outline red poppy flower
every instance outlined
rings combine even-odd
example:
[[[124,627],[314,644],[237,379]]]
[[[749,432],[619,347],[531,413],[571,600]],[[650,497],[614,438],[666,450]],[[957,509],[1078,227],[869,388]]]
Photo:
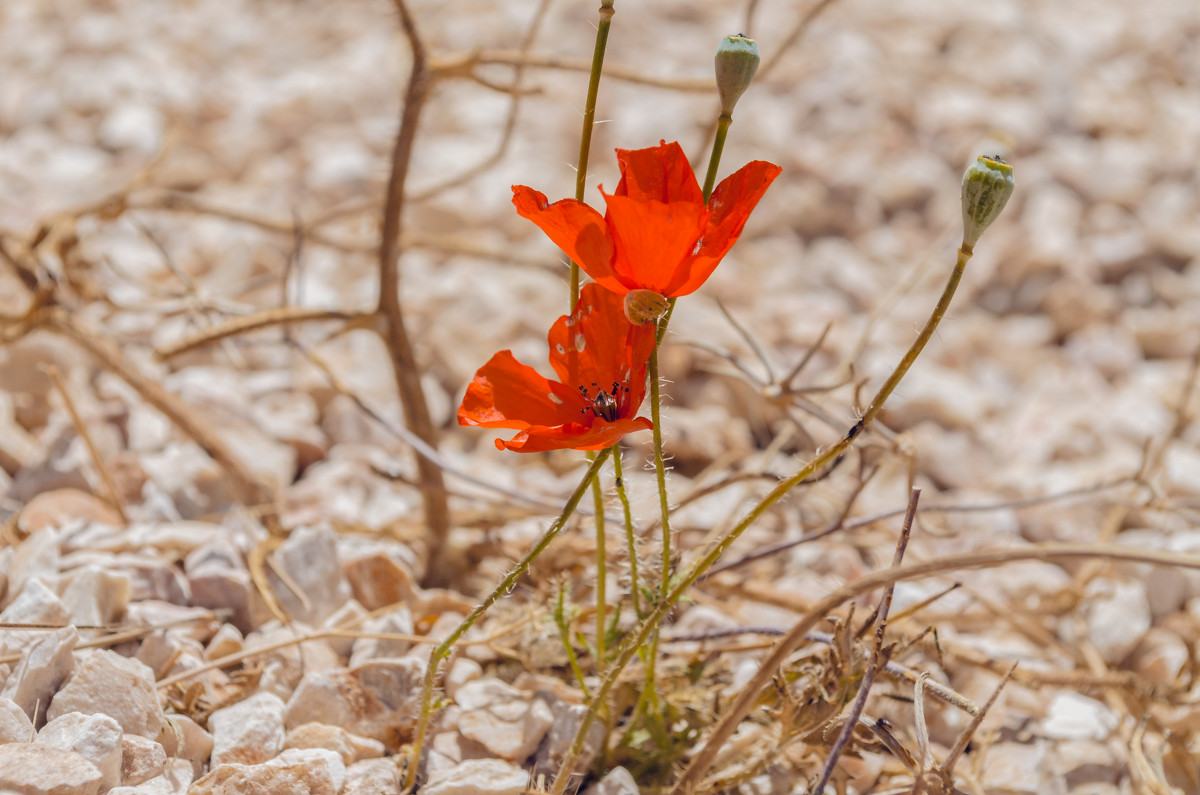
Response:
[[[646,392],[646,364],[656,342],[654,325],[635,326],[625,318],[622,298],[591,283],[584,286],[574,314],[558,318],[549,333],[550,362],[560,381],[547,380],[534,369],[517,361],[509,349],[498,353],[476,373],[457,412],[459,424],[520,430],[512,440],[496,440],[497,448],[525,452],[539,452],[556,449],[600,450],[609,447],[630,432],[652,428],[651,421],[636,415]]]
[[[607,208],[603,216],[586,204],[569,198],[550,204],[544,194],[524,186],[513,186],[513,202],[519,214],[535,223],[598,284],[622,295],[636,289],[648,289],[671,298],[691,293],[705,281],[739,237],[752,210],[781,169],[765,161],[753,161],[718,184],[706,206],[699,185],[679,144],[662,142],[659,146],[638,150],[616,150],[622,179],[613,195],[604,194]]]

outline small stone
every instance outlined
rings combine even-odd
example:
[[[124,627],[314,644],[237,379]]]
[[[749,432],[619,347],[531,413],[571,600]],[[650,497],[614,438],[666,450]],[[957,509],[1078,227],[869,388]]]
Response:
[[[339,756],[331,751],[319,749],[290,749],[262,764],[250,765],[231,763],[220,765],[191,786],[187,795],[245,795],[250,792],[256,795],[293,795],[298,792],[307,795],[338,795],[344,786],[346,775],[345,768]]]
[[[383,744],[378,741],[352,734],[340,727],[317,723],[307,723],[290,730],[286,735],[285,748],[323,748],[338,753],[346,766],[362,760],[383,757],[385,750]]]
[[[28,583],[40,579],[44,585],[52,586],[56,583],[59,569],[60,553],[58,540],[53,529],[44,529],[29,536],[16,547],[9,569],[9,598],[22,595]],[[0,618],[2,620],[10,621],[15,619]]]
[[[209,760],[213,746],[212,734],[202,728],[189,717],[179,714],[168,714],[165,719],[163,727],[158,739],[168,757],[186,760],[191,764],[193,777],[200,777]]]
[[[553,717],[553,721],[544,741],[539,748],[533,766],[535,774],[550,776],[556,775],[571,746],[588,710],[586,706],[567,703],[557,698],[549,697],[549,707]],[[589,730],[575,767],[575,772],[580,772],[588,769],[604,741],[604,728],[600,721],[594,721]],[[542,693],[538,693],[539,700],[547,696]]]
[[[18,528],[25,534],[35,533],[45,528],[57,528],[72,520],[106,525],[115,528],[124,524],[119,514],[105,501],[83,490],[71,488],[63,488],[38,493],[23,508],[18,519]]]
[[[1113,783],[1118,780],[1122,763],[1118,762],[1111,749],[1102,743],[1083,741],[1065,741],[1054,744],[1052,766],[1056,773],[1075,794],[1077,786],[1093,783]]]
[[[281,606],[292,619],[318,625],[351,597],[350,587],[344,576],[339,562],[336,535],[328,526],[316,527],[302,527],[294,531],[273,555],[274,568],[286,576],[286,580],[279,577],[268,567],[271,586]]]
[[[244,639],[240,631],[232,624],[227,624],[222,625],[210,641],[204,653],[205,659],[209,661],[216,660],[242,651],[244,647]]]
[[[616,767],[586,791],[586,795],[640,795],[640,791],[635,780],[628,770],[623,767]]]
[[[259,681],[259,689],[274,693],[286,701],[291,696],[305,674],[337,670],[342,670],[341,659],[328,643],[321,639],[294,643],[297,637],[312,634],[311,628],[297,621],[288,627],[273,621],[245,638],[245,649],[253,649],[265,646],[275,648],[257,658],[263,663],[263,671]]]
[[[1153,682],[1165,684],[1175,684],[1187,668],[1190,657],[1187,644],[1175,633],[1159,627],[1152,627],[1143,637],[1132,657],[1131,668],[1135,671]]]
[[[530,699],[528,695],[496,679],[487,679],[468,683],[459,688],[456,695],[456,702],[462,710],[457,729],[466,737],[482,744],[497,756],[512,761],[521,761],[532,755],[555,720],[548,705],[541,699]]]
[[[37,718],[41,724],[46,720],[45,709],[71,672],[75,662],[73,652],[79,638],[75,627],[66,627],[49,633],[44,633],[23,655],[16,668],[9,676],[5,684],[2,695],[16,703],[30,720]]]
[[[1113,665],[1121,663],[1151,625],[1151,612],[1144,584],[1134,581],[1120,581],[1098,577],[1089,582],[1085,592],[1085,612],[1088,638],[1106,663]]]
[[[55,593],[39,579],[30,579],[24,585],[21,591],[5,610],[0,613],[0,623],[15,624],[39,624],[57,626],[65,626],[68,622],[68,612]],[[0,641],[0,653],[6,654],[22,651],[45,635],[46,630],[35,630],[21,631],[5,631]]]
[[[384,658],[398,658],[403,656],[413,644],[407,640],[363,636],[355,641],[350,658],[350,667],[355,667],[369,661]],[[414,635],[413,615],[405,605],[397,609],[365,623],[362,629],[366,633],[408,635]]]
[[[1042,734],[1053,739],[1076,740],[1105,740],[1118,725],[1119,717],[1102,702],[1071,692],[1067,691],[1056,694],[1048,708],[1046,717],[1042,722]]]
[[[89,565],[74,571],[64,577],[59,584],[60,599],[68,612],[72,623],[87,625],[99,625],[116,623],[123,618],[130,599],[131,581],[127,575],[113,573],[96,566]]]
[[[295,727],[312,722],[338,726],[356,734],[380,741],[394,752],[407,737],[415,724],[426,663],[412,657],[399,660],[385,660],[368,663],[353,669],[317,672],[306,675],[288,702],[285,718],[286,727]]]
[[[0,697],[0,744],[29,742],[34,737],[34,727],[28,715],[16,702],[9,698]]]
[[[159,742],[136,735],[124,734],[121,741],[120,778],[122,786],[135,786],[162,774],[166,768],[167,760],[165,750]],[[189,762],[189,778],[191,773]]]
[[[97,795],[100,791],[103,775],[96,767],[79,753],[32,744],[13,743],[0,746],[0,790],[28,795]]]
[[[274,757],[283,749],[285,740],[283,714],[284,702],[272,693],[259,693],[236,704],[217,711],[210,716],[208,723],[213,738],[212,765],[217,766],[231,763],[256,765]]]
[[[398,795],[400,791],[400,783],[399,772],[393,759],[368,759],[355,763],[346,768],[346,782],[341,795]]]
[[[417,564],[415,556],[410,549],[398,543],[374,540],[349,539],[339,544],[343,569],[353,591],[354,598],[368,610],[375,610],[386,606],[411,602],[416,589],[413,572]]]
[[[468,682],[477,681],[482,677],[483,669],[480,664],[466,657],[457,657],[450,666],[444,678],[443,688],[447,698],[454,700],[459,688]]]
[[[1025,744],[1014,742],[1003,742],[989,746],[983,763],[983,774],[980,782],[989,794],[1000,795],[1066,795],[1066,785],[1049,774],[1045,746],[1039,743]]]
[[[156,630],[146,637],[138,649],[136,658],[148,666],[155,674],[156,678],[163,678],[196,667],[204,663],[204,647],[197,641],[187,636],[184,631],[178,629]]]
[[[73,712],[58,717],[50,721],[38,732],[35,745],[76,752],[93,764],[101,772],[101,789],[107,790],[120,783],[122,758],[121,729],[117,721],[106,715],[95,714],[89,715]]]
[[[245,635],[270,620],[271,614],[254,585],[240,552],[227,535],[221,535],[188,555],[184,565],[192,595],[192,605],[214,609],[227,609],[232,611],[231,622]]]
[[[50,720],[70,712],[89,714],[103,713],[112,717],[121,725],[123,732],[153,738],[157,736],[162,726],[162,713],[158,700],[153,672],[141,662],[124,657],[110,650],[96,650],[81,653],[66,683],[57,693],[50,704],[47,716]]]
[[[351,599],[326,619],[323,626],[328,629],[340,629],[347,628],[358,629],[361,625],[362,620],[366,618],[368,612],[356,599]],[[328,637],[326,642],[340,658],[349,658],[357,639],[353,637]]]
[[[448,770],[443,776],[434,781],[427,783],[421,790],[423,795],[520,795],[529,783],[530,778],[527,772],[507,762],[494,759],[479,759],[465,761]]]
[[[183,759],[171,759],[166,762],[165,768],[162,773],[136,785],[123,785],[108,791],[107,795],[185,795],[194,777],[193,770],[191,763]]]

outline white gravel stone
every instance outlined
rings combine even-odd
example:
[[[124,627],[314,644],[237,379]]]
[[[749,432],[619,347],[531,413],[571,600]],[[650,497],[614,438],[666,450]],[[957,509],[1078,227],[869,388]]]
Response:
[[[165,768],[161,774],[136,785],[123,785],[108,791],[107,795],[186,795],[188,789],[194,778],[192,766],[187,760],[179,759],[172,759],[167,761]]]
[[[520,795],[529,783],[529,773],[507,762],[494,759],[466,760],[453,767],[437,780],[429,782],[422,788],[423,795]]]
[[[350,667],[354,667],[375,659],[402,657],[412,646],[410,641],[396,639],[361,637],[355,640],[350,658]],[[366,622],[361,630],[368,633],[414,635],[414,626],[411,612],[407,607],[403,606],[384,615]]]
[[[34,735],[33,725],[29,717],[21,707],[10,698],[0,697],[0,744],[31,741]]]
[[[100,770],[79,753],[33,744],[12,743],[0,746],[0,790],[27,795],[99,795],[103,776]]]
[[[7,679],[2,694],[20,707],[30,720],[36,716],[42,724],[46,720],[45,707],[52,699],[75,665],[73,651],[78,642],[78,634],[74,627],[65,627],[49,633],[45,633],[29,647]]]
[[[280,604],[291,618],[317,626],[345,603],[352,596],[339,562],[336,535],[328,526],[316,527],[303,527],[293,531],[273,556],[274,565],[289,578],[287,585],[272,574],[272,587]]]
[[[208,722],[213,738],[212,762],[214,766],[232,763],[255,765],[274,757],[283,749],[285,740],[284,725],[284,702],[272,693],[259,693],[242,701],[213,713]]]
[[[1041,732],[1044,736],[1056,739],[1073,740],[1105,740],[1119,723],[1119,716],[1101,702],[1076,693],[1067,691],[1056,694],[1048,707],[1046,718],[1042,721]]]
[[[166,717],[158,739],[168,757],[187,760],[191,764],[194,777],[199,777],[209,761],[213,746],[213,740],[211,734],[185,715],[169,713]]]
[[[355,734],[381,741],[392,750],[414,725],[426,663],[412,657],[399,660],[387,660],[372,662],[353,669],[313,673],[306,676],[289,701],[285,715],[285,723],[289,728],[315,722],[341,727]]]
[[[52,589],[39,579],[29,579],[20,592],[4,611],[0,612],[0,622],[11,624],[30,624],[63,625],[68,623],[69,613]],[[46,630],[13,631],[9,630],[0,639],[0,653],[6,654],[23,651],[30,645],[43,637]]]
[[[75,712],[62,715],[48,722],[38,733],[35,744],[78,753],[94,765],[102,773],[101,790],[107,790],[121,783],[122,749],[121,740],[122,734],[120,725],[110,716],[98,714],[87,715]]]
[[[92,564],[65,575],[60,581],[58,589],[61,601],[68,612],[72,623],[90,625],[99,625],[115,623],[124,617],[131,593],[131,580],[127,575],[110,572]]]
[[[1039,743],[1027,744],[1012,742],[1003,742],[989,746],[983,765],[983,774],[980,780],[987,792],[997,795],[1065,795],[1066,787],[1062,780],[1051,777],[1045,746]]]
[[[466,657],[457,657],[450,666],[444,678],[443,688],[447,698],[454,700],[458,691],[464,684],[478,680],[482,677],[483,669],[479,663]]]
[[[124,657],[110,650],[94,650],[80,653],[74,668],[65,684],[51,701],[47,715],[50,720],[70,712],[82,712],[86,714],[104,713],[117,720],[124,732],[151,738],[156,737],[162,725],[162,713],[159,703],[152,671],[141,662]]]
[[[534,752],[554,721],[554,717],[548,705],[542,699],[531,699],[530,695],[493,678],[468,683],[459,688],[456,695],[456,701],[462,710],[458,720],[458,729],[466,737],[482,744],[497,756],[512,761],[524,760]]]
[[[346,782],[341,795],[397,795],[400,791],[400,781],[399,772],[393,759],[365,759],[346,768]]]
[[[381,742],[352,734],[339,727],[316,723],[308,723],[286,732],[285,748],[322,748],[337,752],[347,766],[361,760],[382,757],[386,749]]]
[[[159,742],[145,738],[138,735],[124,734],[121,741],[121,786],[136,786],[161,775],[166,770],[167,758],[164,748]],[[191,768],[189,763],[188,771],[190,776]]]
[[[346,771],[340,757],[335,752],[321,749],[290,749],[262,764],[250,765],[231,763],[217,766],[188,790],[189,795],[287,795],[302,793],[306,795],[339,795],[345,783]]]
[[[1143,635],[1151,625],[1151,612],[1144,584],[1134,581],[1120,581],[1103,578],[1095,578],[1086,586],[1084,607],[1087,627],[1087,636],[1106,663],[1119,664],[1136,646]]]
[[[586,791],[586,795],[640,795],[640,790],[632,775],[623,767],[616,767]]]

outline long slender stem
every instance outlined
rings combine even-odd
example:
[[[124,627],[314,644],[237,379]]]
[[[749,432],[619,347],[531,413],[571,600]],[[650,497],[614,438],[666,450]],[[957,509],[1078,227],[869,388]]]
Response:
[[[577,169],[575,198],[579,201],[584,201],[592,135],[594,126],[599,85],[602,73],[607,41],[614,11],[614,0],[601,0],[601,5],[599,10],[600,20],[598,24],[583,120]],[[580,289],[580,268],[573,260],[570,265],[570,309],[573,313],[578,300]]]
[[[649,372],[652,430],[655,470],[659,494],[660,514],[662,541],[660,595],[664,597],[669,589],[671,561],[671,539],[669,502],[666,482],[665,465],[662,442],[660,399],[660,385],[658,348],[656,347],[650,358],[648,368]]]
[[[880,388],[861,419],[851,427],[838,442],[818,454],[792,476],[781,482],[746,514],[742,520],[719,539],[677,579],[674,586],[621,645],[612,664],[608,667],[595,694],[593,703],[603,702],[620,674],[636,654],[638,648],[647,642],[671,608],[681,599],[691,585],[710,568],[743,532],[792,489],[840,457],[875,419],[885,403],[929,341],[948,308],[972,253],[970,248],[963,246],[958,250],[956,263],[941,296],[922,330],[894,371]],[[595,710],[589,710],[585,715],[571,748],[563,761],[552,791],[555,795],[562,793],[595,716]],[[693,779],[681,778],[676,791],[689,791],[703,771],[696,773],[697,762],[693,762],[685,774]]]
[[[723,113],[719,116],[717,129],[711,152],[703,190],[703,196],[705,203],[707,203],[715,186],[716,178],[725,142],[732,120],[732,115]]]
[[[433,700],[439,665],[450,653],[454,645],[486,612],[493,604],[510,591],[532,563],[561,532],[610,453],[612,448],[599,452],[576,488],[567,501],[560,515],[529,551],[447,638],[432,651],[424,678],[420,711],[414,735],[405,782],[405,791],[411,791],[415,783],[425,739],[433,711]]]
[[[623,511],[627,545],[627,550],[630,572],[630,585],[632,603],[636,616],[641,620],[642,614],[640,591],[640,579],[638,573],[638,563],[636,539],[629,500],[625,489],[622,468],[622,459],[619,448],[614,448],[613,463],[615,482],[615,489]]]
[[[596,572],[595,595],[596,628],[594,644],[596,657],[595,666],[597,671],[603,670],[607,658],[606,637],[607,609],[607,556],[603,491],[601,487],[599,471],[592,479],[592,489],[595,518]],[[595,453],[589,453],[589,457],[594,457]]]

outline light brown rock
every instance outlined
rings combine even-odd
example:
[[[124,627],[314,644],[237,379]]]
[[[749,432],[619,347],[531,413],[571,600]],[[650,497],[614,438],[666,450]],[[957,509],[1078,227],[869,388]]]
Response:
[[[81,712],[85,714],[103,713],[117,720],[124,732],[151,738],[157,737],[162,725],[162,713],[159,703],[152,671],[142,663],[105,649],[80,653],[76,664],[66,683],[51,701],[47,715],[50,720],[70,712]]]
[[[74,627],[66,627],[43,635],[29,647],[5,683],[3,696],[15,702],[31,720],[36,714],[40,724],[46,721],[45,709],[71,671],[75,663],[73,651],[78,641],[78,634]]]
[[[272,588],[281,606],[290,618],[306,623],[318,625],[351,598],[351,591],[339,563],[336,536],[328,526],[316,527],[302,527],[294,531],[273,555],[273,566],[268,570]],[[275,574],[274,569],[286,575],[288,579],[286,583]]]
[[[307,723],[287,732],[284,748],[322,748],[336,752],[347,766],[361,760],[382,757],[386,749],[381,742],[352,734],[340,727],[317,723]]]
[[[178,714],[169,714],[165,718],[158,740],[168,757],[186,759],[192,766],[193,774],[196,778],[201,775],[210,757],[213,746],[213,739],[210,733],[198,725],[189,717]]]
[[[167,760],[165,751],[160,743],[137,735],[124,734],[121,741],[121,759],[120,770],[122,786],[136,786],[162,774],[166,768]]]
[[[411,641],[388,638],[363,636],[355,640],[350,658],[350,667],[354,667],[375,659],[402,657],[412,646]],[[414,632],[412,614],[406,606],[401,607],[375,619],[363,623],[362,630],[368,633],[403,635],[413,636]]]
[[[29,717],[21,707],[10,698],[0,697],[0,744],[30,741],[34,735],[33,725]]]
[[[59,716],[48,722],[38,733],[35,745],[76,752],[93,764],[101,773],[101,790],[107,790],[121,783],[121,766],[122,762],[121,729],[117,721],[107,715],[97,714],[87,715],[75,712]]]
[[[339,795],[345,783],[345,769],[339,756],[331,751],[316,749],[291,749],[260,765],[222,764],[192,785],[188,795],[291,795],[303,792],[307,795]]]
[[[211,759],[214,766],[232,763],[255,765],[272,758],[283,749],[285,740],[283,714],[284,702],[272,693],[259,693],[242,701],[213,713],[207,721],[213,737],[213,749]]]
[[[482,679],[462,685],[458,690],[455,699],[462,711],[458,721],[458,729],[466,737],[482,744],[498,757],[512,761],[522,761],[534,752],[554,721],[554,717],[547,703],[540,699],[531,699],[529,695],[496,679]]]
[[[422,790],[423,795],[518,795],[525,790],[530,778],[527,772],[505,761],[494,759],[465,760],[449,770],[441,777],[428,783]]]
[[[339,544],[343,568],[356,600],[369,610],[411,601],[416,589],[413,571],[416,561],[411,551],[398,544],[390,544],[386,542],[354,540]]]
[[[350,765],[346,770],[346,782],[341,795],[397,795],[400,791],[400,781],[399,772],[393,759],[365,759]]]
[[[289,727],[315,722],[341,727],[353,733],[380,741],[394,751],[407,737],[415,722],[425,663],[412,657],[399,660],[386,660],[369,663],[350,670],[338,670],[307,674],[288,702],[284,723]]]
[[[33,744],[12,743],[0,747],[0,789],[24,795],[96,795],[100,792],[103,776],[100,770],[79,753]]]

